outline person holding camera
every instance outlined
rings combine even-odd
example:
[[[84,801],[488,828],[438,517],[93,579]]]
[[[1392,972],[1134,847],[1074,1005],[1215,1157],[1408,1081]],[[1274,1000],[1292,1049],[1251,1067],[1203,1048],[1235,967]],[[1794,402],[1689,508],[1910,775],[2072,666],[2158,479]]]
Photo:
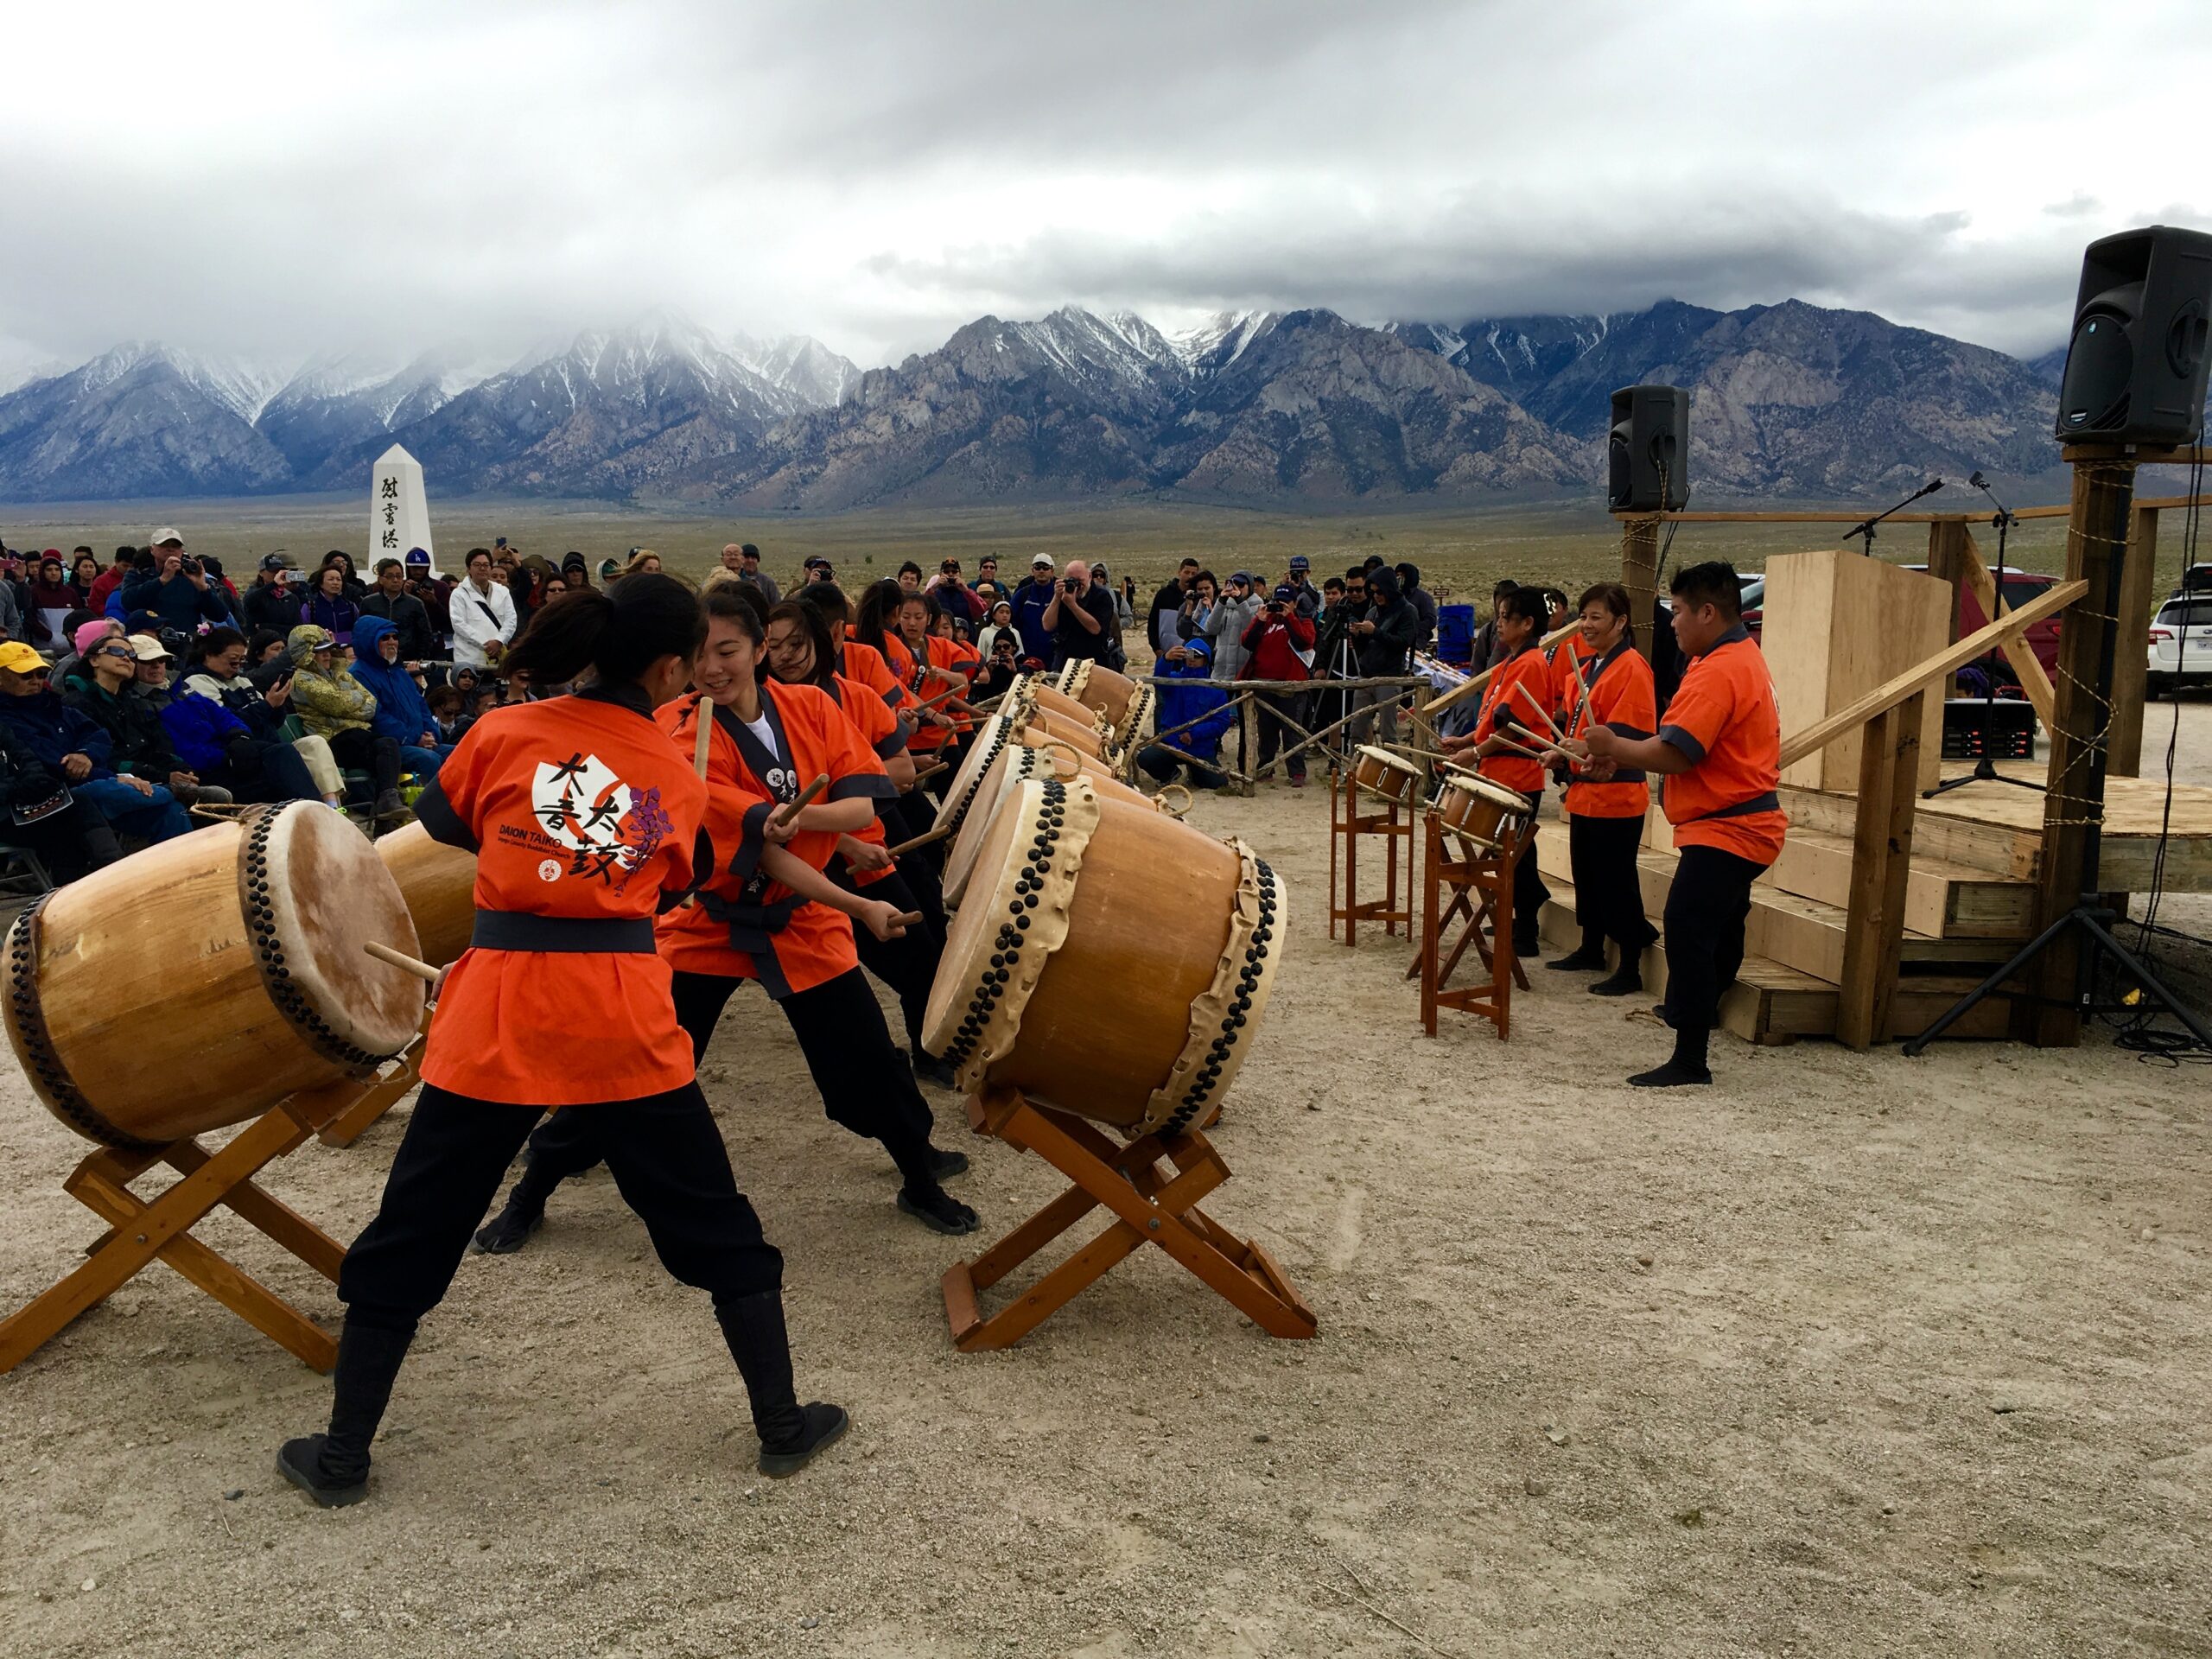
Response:
[[[180,533],[166,526],[153,532],[151,568],[143,569],[121,586],[121,604],[126,614],[151,610],[161,618],[162,627],[188,635],[196,632],[202,622],[226,626],[232,619],[228,607],[198,559],[186,555]]]
[[[1052,639],[1052,669],[1058,670],[1071,660],[1103,661],[1109,658],[1115,633],[1112,599],[1104,589],[1092,586],[1089,562],[1077,559],[1068,562],[1040,620]]]
[[[1315,623],[1298,608],[1298,594],[1291,584],[1280,585],[1244,630],[1240,643],[1246,655],[1245,675],[1257,680],[1303,682],[1310,677],[1316,639]],[[1270,778],[1279,751],[1295,743],[1289,722],[1300,721],[1304,710],[1305,692],[1256,692],[1259,757],[1255,777]],[[1286,768],[1292,787],[1304,787],[1307,780],[1305,753],[1296,750],[1289,755]]]

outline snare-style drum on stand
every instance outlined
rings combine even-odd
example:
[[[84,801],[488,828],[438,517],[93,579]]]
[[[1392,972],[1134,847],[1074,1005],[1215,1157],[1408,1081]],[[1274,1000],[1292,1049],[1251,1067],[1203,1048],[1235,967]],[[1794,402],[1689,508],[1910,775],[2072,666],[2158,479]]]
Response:
[[[1402,807],[1410,807],[1415,800],[1421,779],[1420,767],[1386,749],[1370,746],[1358,746],[1354,749],[1353,779],[1357,790],[1372,794]]]
[[[1105,797],[1085,778],[1065,781],[1021,779],[995,811],[948,936],[925,1015],[925,1046],[948,1061],[971,1094],[997,1085],[1115,1128],[1128,1136],[1206,1126],[1250,1048],[1281,956],[1285,897],[1268,866],[1240,843],[1218,842],[1147,806]]]
[[[1441,787],[1430,810],[1442,825],[1482,849],[1503,849],[1518,836],[1531,813],[1526,797],[1518,791],[1462,768],[1448,766],[1443,769]]]
[[[368,941],[416,956],[419,941],[399,887],[358,828],[317,801],[264,809],[156,844],[48,895],[17,918],[7,939],[7,1033],[35,1094],[67,1125],[94,1141],[129,1149],[152,1147],[253,1118],[291,1093],[372,1071],[416,1037],[427,992],[422,981],[365,954]]]

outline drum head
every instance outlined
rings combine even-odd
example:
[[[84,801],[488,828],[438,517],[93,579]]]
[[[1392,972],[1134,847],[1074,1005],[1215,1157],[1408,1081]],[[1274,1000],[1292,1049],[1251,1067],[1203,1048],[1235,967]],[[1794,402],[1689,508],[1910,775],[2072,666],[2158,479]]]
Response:
[[[1056,778],[1058,752],[1008,743],[991,764],[971,798],[971,803],[945,860],[940,884],[945,903],[957,906],[988,836],[989,826],[998,816],[1007,793],[1027,778]]]
[[[995,712],[976,729],[966,755],[947,790],[931,825],[938,830],[951,830],[961,825],[971,800],[993,760],[1009,741],[1007,715]]]
[[[925,1048],[941,1057],[958,1037],[988,976],[995,972],[990,962],[1000,925],[1007,919],[999,905],[988,902],[1012,878],[1008,869],[1023,862],[1027,845],[1017,846],[1017,836],[1035,817],[1046,785],[1030,779],[1015,784],[1011,798],[989,816],[968,880],[976,888],[974,901],[963,905],[950,920],[926,1008],[923,1033]]]
[[[276,811],[257,852],[241,865],[241,880],[257,897],[264,891],[283,980],[302,1001],[305,1013],[320,1020],[337,1040],[373,1056],[387,1058],[404,1049],[420,1027],[428,989],[419,978],[369,957],[362,945],[374,940],[412,956],[420,954],[417,936],[400,888],[370,842],[346,817],[316,803],[296,802]],[[249,843],[260,839],[258,824],[248,834]]]
[[[1500,806],[1514,815],[1526,815],[1529,810],[1527,797],[1510,787],[1478,775],[1464,773],[1452,781],[1468,792]]]
[[[1389,770],[1418,776],[1419,768],[1403,758],[1386,749],[1372,746],[1363,745],[1355,747],[1356,754],[1372,758]]]

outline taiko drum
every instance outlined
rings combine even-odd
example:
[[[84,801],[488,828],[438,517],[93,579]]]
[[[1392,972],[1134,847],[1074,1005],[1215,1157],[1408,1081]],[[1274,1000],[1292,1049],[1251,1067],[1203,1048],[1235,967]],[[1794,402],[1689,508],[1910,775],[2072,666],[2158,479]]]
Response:
[[[1357,789],[1402,806],[1411,806],[1415,798],[1421,777],[1420,769],[1410,762],[1388,750],[1370,746],[1359,746],[1354,751],[1353,779]]]
[[[1441,824],[1481,849],[1498,849],[1508,845],[1520,832],[1529,815],[1528,801],[1519,791],[1460,768],[1445,767],[1442,785],[1430,810]]]
[[[1145,805],[1103,796],[1087,779],[1059,780],[1023,779],[993,817],[963,903],[950,928],[925,1017],[925,1046],[947,1061],[971,1092],[1003,1086],[1135,1135],[1202,1127],[1212,1119],[1255,1038],[1281,957],[1285,897],[1270,868],[1240,843],[1222,843]]]
[[[1079,658],[1070,661],[1052,681],[1055,688],[1101,715],[1116,745],[1127,748],[1141,731],[1153,703],[1153,688],[1096,662]]]
[[[120,1147],[149,1148],[252,1118],[290,1093],[372,1071],[414,1038],[425,1008],[423,982],[369,957],[361,947],[372,940],[416,956],[419,943],[399,887],[358,828],[317,802],[259,810],[157,844],[48,895],[16,920],[7,942],[7,1033],[35,1093],[64,1122],[91,1139]]]
[[[1131,802],[1152,810],[1166,810],[1161,803],[1119,780],[1082,771],[1077,764],[1077,752],[1058,744],[1036,748],[1013,742],[1004,747],[987,770],[947,854],[942,874],[942,893],[948,905],[959,903],[977,855],[988,838],[990,823],[1020,782],[1034,777],[1065,782],[1077,775],[1085,776],[1100,796]]]
[[[932,823],[932,828],[951,835],[963,827],[971,804],[993,762],[1009,746],[1056,750],[1071,757],[1082,773],[1109,781],[1117,781],[1112,764],[1091,750],[1063,742],[1037,727],[1025,725],[1018,713],[993,713],[976,729],[964,756],[944,796]],[[1060,769],[1065,771],[1070,762],[1062,761]]]
[[[373,847],[400,888],[416,932],[421,959],[440,967],[454,963],[468,947],[473,935],[475,911],[474,892],[477,867],[474,855],[434,840],[419,823],[378,837]]]

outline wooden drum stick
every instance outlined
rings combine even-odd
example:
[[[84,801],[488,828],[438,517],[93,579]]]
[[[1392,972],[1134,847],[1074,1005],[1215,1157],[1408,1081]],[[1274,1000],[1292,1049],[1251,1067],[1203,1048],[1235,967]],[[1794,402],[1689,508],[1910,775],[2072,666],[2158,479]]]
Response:
[[[906,853],[943,839],[953,833],[950,826],[933,829],[888,849],[888,854],[894,858]]]
[[[1542,722],[1546,732],[1556,741],[1560,736],[1559,730],[1548,714],[1537,701],[1524,680],[1515,683],[1514,690],[1522,696],[1528,705]]]
[[[797,814],[817,798],[829,786],[830,779],[828,774],[821,774],[808,786],[797,799],[779,808],[772,816],[772,822],[779,828],[790,823]]]
[[[424,962],[379,943],[372,941],[364,945],[365,951],[372,957],[411,974],[429,983],[435,983],[442,970]]]
[[[946,769],[948,763],[938,760],[915,770],[914,781],[918,783],[940,771]]]

